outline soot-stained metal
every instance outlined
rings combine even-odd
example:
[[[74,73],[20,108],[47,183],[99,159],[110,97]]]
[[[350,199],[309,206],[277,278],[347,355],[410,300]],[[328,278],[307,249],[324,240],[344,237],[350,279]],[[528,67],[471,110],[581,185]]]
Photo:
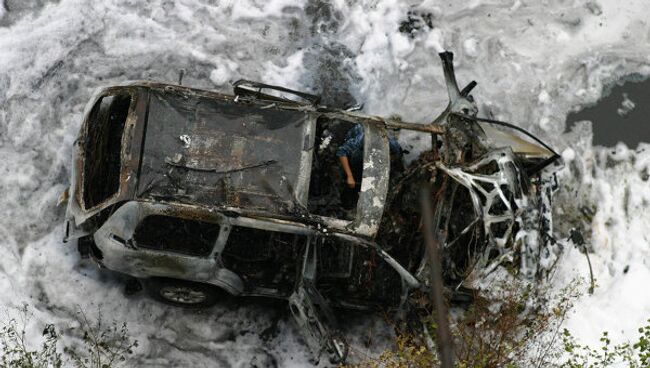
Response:
[[[393,311],[402,318],[421,308],[429,283],[419,201],[423,185],[431,189],[432,224],[442,247],[443,278],[453,300],[462,299],[469,275],[483,275],[506,261],[517,266],[526,277],[542,277],[558,251],[546,239],[551,230],[550,200],[553,189],[551,164],[559,157],[550,147],[515,125],[476,117],[478,110],[470,93],[476,82],[458,89],[451,52],[440,54],[449,96],[449,106],[430,124],[417,124],[321,106],[318,97],[282,87],[247,81],[236,82],[233,95],[153,82],[135,82],[101,89],[90,99],[74,150],[74,161],[66,220],[65,241],[77,239],[79,250],[103,267],[127,275],[141,283],[153,298],[184,307],[207,307],[219,301],[219,292],[285,299],[316,358],[325,352],[333,362],[344,362],[349,348],[338,327],[332,308]],[[336,152],[349,130],[360,124],[364,136],[361,171],[356,189],[346,188]],[[400,130],[418,131],[431,147],[404,169],[401,155],[389,150],[389,136]]]
[[[217,100],[189,94],[167,93],[163,90],[151,89],[149,96],[149,111],[146,135],[143,142],[141,167],[138,189],[138,197],[208,206],[229,206],[254,209],[263,209],[276,213],[289,213],[299,206],[305,189],[300,174],[310,169],[301,154],[310,137],[309,117],[305,112],[276,109],[263,109],[259,106],[234,104],[230,101]]]

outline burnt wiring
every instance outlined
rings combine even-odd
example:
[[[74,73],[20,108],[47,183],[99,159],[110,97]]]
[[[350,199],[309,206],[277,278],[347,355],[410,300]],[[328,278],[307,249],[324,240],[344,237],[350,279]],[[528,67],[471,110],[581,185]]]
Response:
[[[482,118],[470,115],[463,114],[459,113],[450,113],[462,118],[470,120],[476,122],[482,122],[490,124],[504,126],[515,130],[523,134],[532,139],[553,154],[551,157],[541,162],[531,169],[529,171],[529,175],[540,171],[560,158],[561,156],[549,146],[540,139],[531,133],[520,127],[514,124],[492,119]]]

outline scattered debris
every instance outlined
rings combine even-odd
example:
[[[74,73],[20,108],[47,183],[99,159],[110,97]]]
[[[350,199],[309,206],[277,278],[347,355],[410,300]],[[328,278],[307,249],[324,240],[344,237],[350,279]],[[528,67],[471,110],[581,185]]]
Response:
[[[191,138],[187,135],[182,135],[178,138],[183,142],[184,146],[184,148],[190,148],[191,142]]]
[[[617,110],[617,114],[622,117],[626,116],[635,109],[636,105],[633,101],[629,98],[627,93],[623,93],[623,102],[622,100],[621,105]]]
[[[419,34],[424,31],[428,30],[433,29],[433,17],[432,13],[430,13],[414,10],[409,10],[407,14],[407,19],[401,22],[399,27],[399,31],[407,35],[411,38],[415,38]]]

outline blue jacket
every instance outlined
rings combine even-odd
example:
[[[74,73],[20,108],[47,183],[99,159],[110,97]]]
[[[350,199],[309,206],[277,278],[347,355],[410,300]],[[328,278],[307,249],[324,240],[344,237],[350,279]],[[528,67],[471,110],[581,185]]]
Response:
[[[363,125],[359,124],[355,124],[355,126],[349,130],[346,134],[344,143],[337,149],[336,153],[337,157],[346,156],[348,159],[353,170],[361,170],[363,166],[363,156],[364,134]],[[398,154],[402,152],[401,148],[396,139],[389,137],[390,154]]]

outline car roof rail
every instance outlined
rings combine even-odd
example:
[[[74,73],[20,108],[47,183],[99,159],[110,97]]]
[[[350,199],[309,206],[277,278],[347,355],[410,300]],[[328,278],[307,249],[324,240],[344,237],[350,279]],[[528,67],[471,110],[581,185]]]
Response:
[[[300,97],[315,106],[320,102],[321,97],[303,92],[297,91],[279,86],[271,85],[242,79],[233,83],[233,91],[236,96],[250,96],[259,99],[283,102],[300,103],[300,102],[285,98],[271,95],[266,93],[262,93],[262,89],[268,89],[288,93]]]

